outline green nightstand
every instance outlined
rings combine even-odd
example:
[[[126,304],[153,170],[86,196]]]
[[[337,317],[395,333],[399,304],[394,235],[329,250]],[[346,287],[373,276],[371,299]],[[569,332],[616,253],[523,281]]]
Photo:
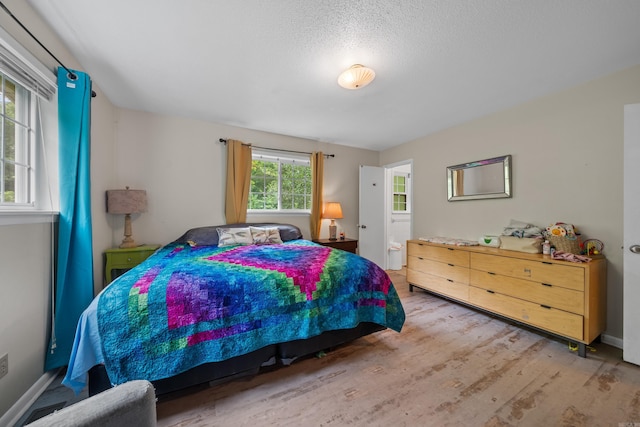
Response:
[[[153,254],[161,245],[143,245],[132,248],[117,248],[107,249],[105,252],[105,277],[107,286],[114,279],[121,275],[128,270],[136,266]]]

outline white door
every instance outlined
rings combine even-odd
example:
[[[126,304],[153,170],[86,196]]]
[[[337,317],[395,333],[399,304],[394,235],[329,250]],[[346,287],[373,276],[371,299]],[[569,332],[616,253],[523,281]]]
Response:
[[[360,165],[359,204],[359,239],[358,246],[360,255],[372,261],[382,268],[386,268],[386,260],[385,203],[385,169],[381,167],[366,166]]]
[[[640,304],[640,166],[640,104],[625,105],[624,112],[624,189],[623,193],[624,203],[623,244],[623,320],[623,360],[640,365],[640,312],[638,308]]]

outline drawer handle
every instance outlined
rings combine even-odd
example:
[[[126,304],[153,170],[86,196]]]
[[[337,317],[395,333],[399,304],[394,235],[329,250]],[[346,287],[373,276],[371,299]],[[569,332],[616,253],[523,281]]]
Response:
[[[543,264],[553,265],[553,263],[552,262],[542,261]]]
[[[491,290],[486,290],[486,292],[493,294],[495,294],[495,292]]]
[[[452,283],[455,282],[451,279],[445,279],[448,281]]]
[[[540,306],[543,308],[547,309],[551,309],[552,307],[545,305],[541,304]]]
[[[548,287],[552,287],[553,285],[545,283],[541,283],[542,285]]]
[[[127,258],[127,261],[130,262],[133,260],[131,258]]]
[[[446,265],[453,267],[454,267],[454,264],[447,263],[449,264]]]
[[[455,249],[451,248],[447,248],[448,250],[452,251]]]
[[[496,273],[492,272],[486,272],[491,275],[496,275]]]
[[[423,260],[425,259],[422,257],[418,257],[418,259]]]

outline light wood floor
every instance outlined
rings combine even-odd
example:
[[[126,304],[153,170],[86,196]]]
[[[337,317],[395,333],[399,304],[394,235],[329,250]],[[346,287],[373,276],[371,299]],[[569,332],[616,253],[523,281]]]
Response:
[[[623,362],[620,349],[599,343],[582,359],[568,349],[568,343],[442,299],[419,290],[409,293],[404,275],[390,272],[407,312],[407,320],[401,333],[386,330],[355,341],[332,351],[322,358],[310,358],[276,370],[158,402],[157,408],[159,426],[501,426],[621,426],[640,422],[640,367]]]

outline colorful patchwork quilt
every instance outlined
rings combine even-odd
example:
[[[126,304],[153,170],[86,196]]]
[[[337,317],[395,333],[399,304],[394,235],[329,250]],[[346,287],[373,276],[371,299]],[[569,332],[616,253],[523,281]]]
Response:
[[[204,363],[224,360],[273,344],[312,337],[329,330],[353,328],[361,322],[373,322],[400,332],[405,316],[401,303],[388,275],[377,265],[355,254],[323,246],[304,240],[294,240],[283,244],[218,247],[170,244],[162,248],[143,263],[117,279],[103,291],[98,302],[97,316],[105,367],[112,382],[117,384],[136,379],[158,380],[172,376]]]

